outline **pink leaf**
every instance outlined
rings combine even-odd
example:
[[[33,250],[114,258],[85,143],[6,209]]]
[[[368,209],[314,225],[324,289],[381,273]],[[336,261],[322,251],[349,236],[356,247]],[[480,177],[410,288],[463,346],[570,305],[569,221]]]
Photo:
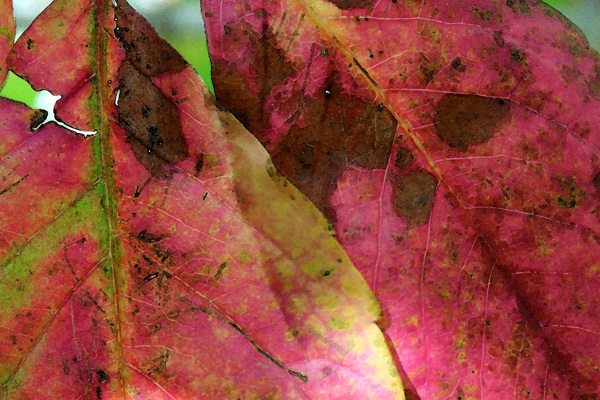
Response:
[[[213,65],[214,84],[219,102],[231,110],[268,149],[277,168],[311,199],[334,225],[338,238],[379,299],[385,312],[380,324],[396,357],[398,369],[405,372],[409,394],[429,398],[594,398],[600,391],[600,306],[598,292],[600,285],[600,140],[600,59],[572,24],[544,3],[524,1],[487,2],[407,1],[254,1],[240,2],[202,1]]]
[[[13,8],[12,1],[8,0],[0,0],[0,9],[5,10],[4,12],[0,13],[0,88],[1,88],[6,78],[8,71],[6,67],[6,57],[13,43],[15,34],[15,23],[12,10]]]
[[[52,122],[41,125],[46,116],[11,100],[0,99],[0,395],[8,399],[130,399],[401,398],[402,387],[384,338],[375,323],[381,311],[370,289],[333,236],[332,228],[308,199],[275,170],[265,149],[229,114],[218,109],[211,94],[189,65],[124,1],[63,0],[53,2],[13,46],[9,59],[10,68],[37,88],[62,96],[54,112],[63,125],[94,132],[82,137]],[[3,21],[11,9],[0,8]]]

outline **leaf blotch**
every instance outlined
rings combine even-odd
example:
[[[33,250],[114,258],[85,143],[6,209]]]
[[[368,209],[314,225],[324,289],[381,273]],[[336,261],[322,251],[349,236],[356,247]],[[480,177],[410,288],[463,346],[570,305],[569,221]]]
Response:
[[[110,379],[110,377],[104,370],[100,369],[99,368],[96,372],[98,376],[98,383],[102,383]]]
[[[46,110],[38,109],[32,113],[30,121],[29,130],[30,131],[32,132],[38,129],[46,120],[48,116],[48,112]]]
[[[392,204],[396,215],[406,221],[409,226],[418,226],[428,224],[433,206],[435,194],[438,182],[434,175],[426,171],[421,170],[419,171],[414,171],[392,178],[392,187],[393,191],[392,198]]]
[[[232,113],[246,128],[260,139],[266,128],[269,117],[268,111],[263,108],[267,97],[273,88],[279,85],[285,80],[295,75],[296,71],[291,63],[287,60],[284,52],[278,48],[275,36],[264,24],[265,30],[259,33],[252,30],[250,26],[241,21],[229,25],[231,30],[229,36],[230,40],[237,42],[245,42],[250,41],[248,52],[254,53],[253,57],[262,61],[251,65],[251,75],[256,77],[257,91],[251,90],[243,75],[238,69],[236,64],[217,60],[213,60],[212,77],[214,84],[216,97],[223,107]]]
[[[120,6],[115,9],[115,17],[117,24],[115,31],[115,35],[120,41],[126,53],[126,57],[137,69],[142,71],[146,76],[157,76],[165,74],[178,72],[185,68],[187,64],[183,58],[165,41],[164,41],[146,20],[126,3],[124,1]]]
[[[397,121],[387,109],[379,107],[379,103],[364,100],[344,91],[338,72],[332,72],[324,83],[324,88],[315,99],[307,99],[304,113],[307,123],[302,126],[298,124],[292,126],[287,135],[278,143],[273,157],[273,161],[278,170],[312,200],[331,222],[335,222],[335,212],[331,204],[331,197],[336,188],[338,180],[350,164],[370,169],[386,168],[397,125]]]
[[[528,4],[528,0],[507,0],[506,5],[512,9],[514,13],[515,12],[523,14],[528,14],[532,11],[531,10]]]
[[[329,2],[335,5],[342,10],[363,9],[368,7],[372,7],[375,2],[374,0],[329,0]]]
[[[201,153],[196,156],[195,171],[196,176],[197,176],[201,173],[204,166],[204,153]]]
[[[527,58],[525,53],[516,47],[511,45],[510,49],[511,59],[523,65],[527,65]]]
[[[137,239],[143,242],[148,243],[156,243],[162,240],[163,238],[162,236],[158,236],[148,233],[146,229],[144,229],[137,235]]]
[[[397,152],[396,155],[395,163],[394,164],[397,168],[401,169],[406,167],[412,163],[415,159],[415,158],[411,152],[407,149],[403,147],[400,147]]]
[[[466,71],[466,65],[463,63],[461,58],[459,57],[457,57],[452,61],[451,65],[452,69],[453,69],[461,73]]]
[[[118,73],[120,96],[117,108],[120,125],[126,130],[134,153],[139,162],[154,176],[164,176],[163,167],[179,162],[188,157],[188,146],[181,132],[177,106],[172,102],[151,82],[149,78],[143,75],[130,63],[126,61],[119,69]]]
[[[510,107],[503,100],[473,95],[447,94],[438,102],[434,119],[437,134],[443,142],[461,151],[465,151],[468,146],[484,143],[492,137],[497,126],[507,115]]]

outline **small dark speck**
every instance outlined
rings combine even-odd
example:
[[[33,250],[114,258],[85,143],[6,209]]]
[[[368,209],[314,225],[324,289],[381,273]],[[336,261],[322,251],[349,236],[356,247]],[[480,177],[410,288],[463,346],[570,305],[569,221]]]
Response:
[[[104,370],[100,369],[96,371],[98,375],[98,382],[101,383],[106,381],[109,380],[110,377]]]
[[[381,112],[382,111],[384,110],[384,107],[382,103],[379,103],[377,106],[377,110]]]
[[[331,91],[329,91],[331,90],[327,88],[326,90],[325,88],[325,97],[326,99],[330,99],[332,95]]]
[[[143,280],[145,281],[143,282],[149,282],[149,281],[158,277],[158,273],[156,272],[151,274],[150,274],[146,276]]]

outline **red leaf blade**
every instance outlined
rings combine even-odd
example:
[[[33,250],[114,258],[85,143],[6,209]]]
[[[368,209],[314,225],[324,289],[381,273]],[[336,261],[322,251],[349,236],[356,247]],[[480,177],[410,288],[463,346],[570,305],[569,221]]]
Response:
[[[600,59],[571,24],[547,6],[522,2],[331,2],[249,2],[245,8],[207,0],[203,2],[217,97],[266,145],[277,167],[318,205],[333,223],[340,241],[383,305],[385,331],[396,350],[399,361],[422,398],[470,397],[572,397],[598,393],[598,339],[600,233],[599,206],[599,105]],[[387,125],[364,109],[387,108],[399,125],[394,138],[386,139]],[[371,156],[379,162],[363,164]]]
[[[126,2],[73,0],[54,2],[22,36],[10,52],[10,67],[34,86],[62,96],[54,111],[62,121],[79,129],[94,130],[97,134],[84,138],[50,123],[31,133],[32,120],[40,119],[34,112],[7,100],[0,116],[0,126],[8,132],[0,157],[1,194],[0,225],[3,235],[0,246],[0,389],[7,398],[80,398],[304,398],[401,398],[401,387],[383,337],[373,322],[381,311],[371,291],[332,234],[329,224],[307,198],[276,171],[264,149],[231,115],[220,110],[199,77]]]

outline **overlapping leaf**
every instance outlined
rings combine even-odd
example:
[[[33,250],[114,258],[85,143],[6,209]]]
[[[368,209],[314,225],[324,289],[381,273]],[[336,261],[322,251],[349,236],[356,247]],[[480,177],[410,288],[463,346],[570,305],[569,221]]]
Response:
[[[263,147],[229,114],[218,110],[205,86],[190,67],[123,1],[62,0],[53,2],[15,44],[9,56],[9,67],[37,88],[62,96],[54,112],[65,124],[97,134],[83,137],[50,122],[35,130],[44,118],[42,113],[6,99],[0,99],[0,397],[10,399],[93,399],[360,398],[402,398],[401,386],[383,337],[374,322],[381,310],[368,287],[333,236],[330,226],[308,199],[276,171]],[[10,8],[0,8],[0,21],[11,21]],[[2,69],[7,40],[1,39]]]
[[[383,305],[385,317],[380,321],[412,394],[421,398],[594,398],[600,391],[600,308],[598,292],[600,285],[600,59],[573,25],[554,10],[536,1],[307,1],[297,0],[232,2],[203,0],[217,98],[266,145],[278,169],[314,201],[335,227],[336,235]]]

